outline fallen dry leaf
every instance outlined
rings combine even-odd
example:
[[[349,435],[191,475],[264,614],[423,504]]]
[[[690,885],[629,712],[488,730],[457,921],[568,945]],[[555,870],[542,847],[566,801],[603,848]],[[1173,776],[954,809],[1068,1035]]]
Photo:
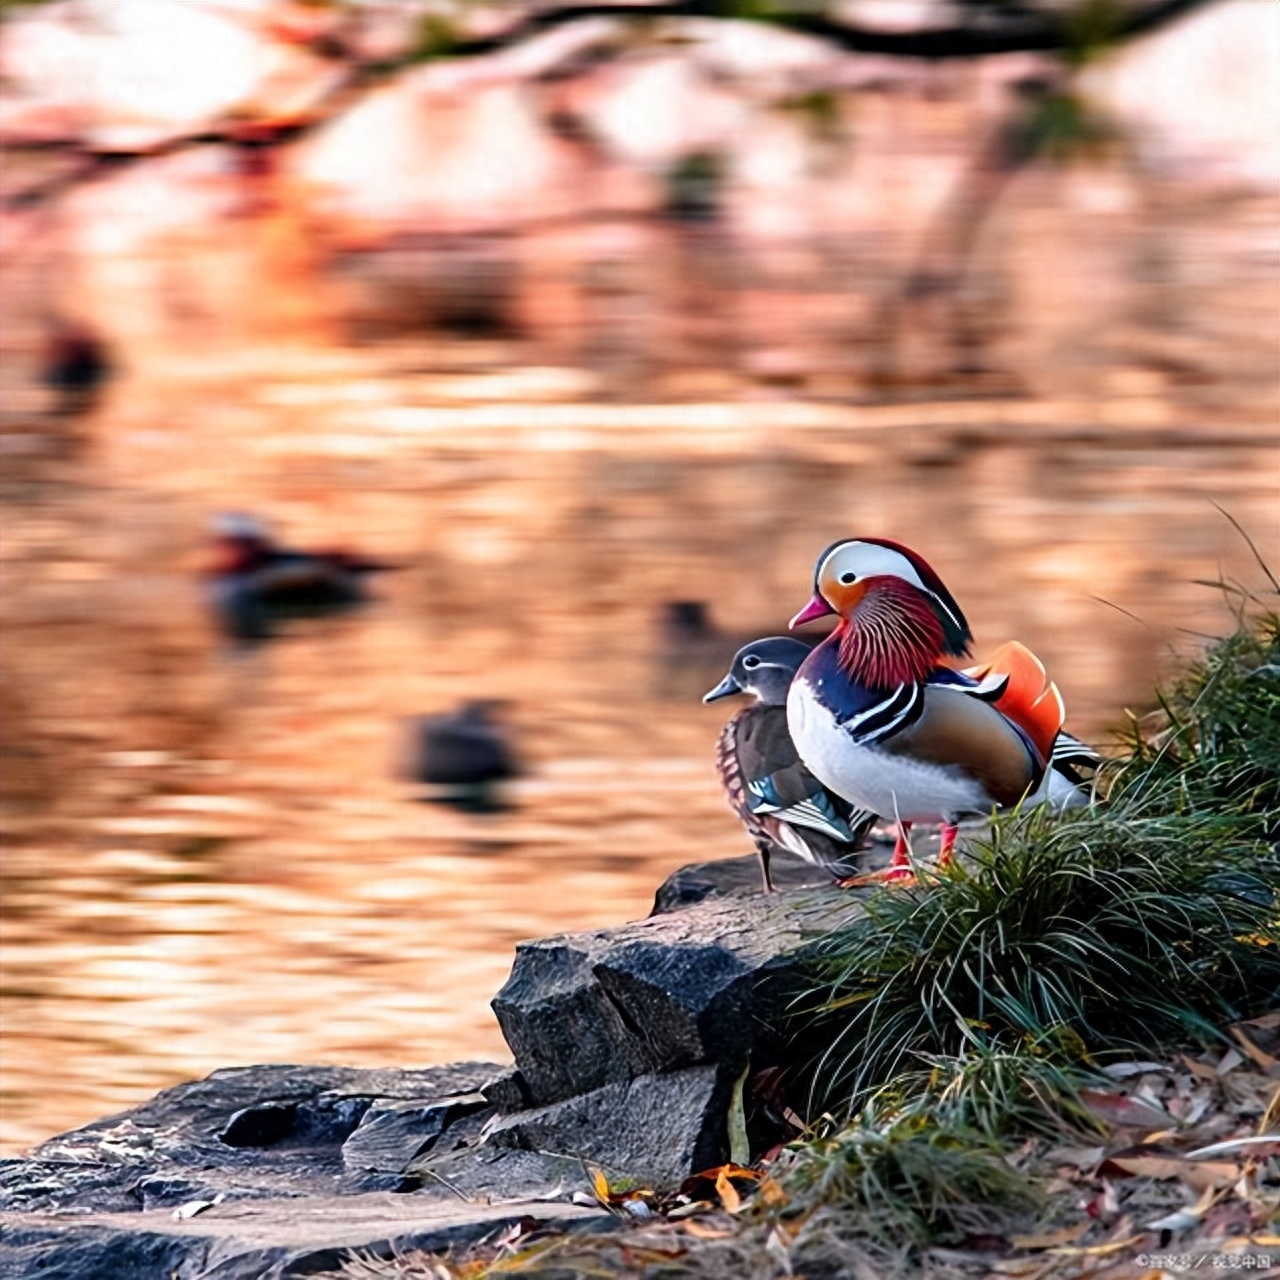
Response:
[[[1187,1165],[1181,1176],[1183,1181],[1191,1188],[1198,1192],[1214,1191],[1231,1185],[1239,1178],[1241,1171],[1238,1165],[1226,1162],[1202,1161]]]
[[[985,1263],[988,1269],[995,1274],[1017,1277],[1031,1277],[1043,1275],[1046,1271],[1044,1257],[1024,1257],[992,1259]]]
[[[652,1246],[638,1246],[631,1244],[622,1244],[620,1251],[628,1265],[641,1264],[660,1264],[678,1259],[687,1253],[686,1249],[679,1247],[663,1249]]]
[[[1087,1257],[1104,1256],[1114,1253],[1138,1243],[1144,1239],[1143,1234],[1130,1235],[1099,1245],[1075,1247],[1063,1246],[1053,1248],[1048,1251],[1056,1256],[1071,1257]]]
[[[730,1180],[728,1166],[720,1169],[716,1179],[715,1187],[725,1209],[732,1214],[738,1212],[742,1204],[742,1199]]]
[[[698,1239],[711,1240],[717,1240],[729,1238],[733,1234],[731,1230],[715,1227],[693,1220],[686,1220],[682,1225],[684,1231]]]
[[[1243,1055],[1234,1049],[1228,1049],[1215,1068],[1215,1075],[1220,1078],[1225,1076],[1238,1067],[1245,1061]]]
[[[1104,1163],[1103,1169],[1107,1174],[1111,1174],[1111,1165],[1132,1176],[1140,1176],[1158,1179],[1172,1179],[1182,1177],[1188,1166],[1187,1162],[1177,1157],[1161,1156],[1114,1156]]]
[[[687,1204],[679,1206],[671,1210],[666,1216],[670,1219],[676,1221],[714,1211],[715,1207],[710,1201],[695,1200]]]
[[[761,1202],[767,1206],[775,1206],[787,1203],[788,1198],[780,1183],[774,1178],[766,1176],[760,1180],[758,1195]]]
[[[1091,1113],[1114,1125],[1151,1131],[1167,1127],[1169,1116],[1162,1110],[1157,1110],[1126,1095],[1086,1089],[1079,1092],[1080,1100]]]
[[[1184,1054],[1179,1056],[1181,1063],[1196,1077],[1203,1080],[1213,1080],[1217,1078],[1217,1073],[1213,1066],[1193,1059]]]
[[[1237,1152],[1242,1156],[1261,1158],[1269,1157],[1280,1153],[1280,1134],[1262,1134],[1231,1139],[1209,1145],[1187,1153],[1187,1160],[1197,1160],[1231,1152]]]
[[[1153,1073],[1167,1073],[1171,1068],[1165,1063],[1145,1062],[1129,1062],[1112,1064],[1102,1067],[1102,1072],[1112,1079],[1121,1080],[1132,1076]]]
[[[1265,1071],[1269,1071],[1277,1065],[1277,1059],[1263,1050],[1252,1041],[1239,1024],[1229,1027],[1230,1032],[1250,1059]]]
[[[1052,1231],[1035,1235],[1013,1236],[1010,1241],[1013,1247],[1021,1249],[1047,1249],[1070,1244],[1088,1231],[1093,1224],[1087,1220],[1077,1224]]]
[[[1066,1164],[1082,1170],[1095,1168],[1105,1155],[1105,1148],[1101,1146],[1091,1147],[1077,1147],[1062,1146],[1053,1148],[1043,1157],[1048,1164]]]

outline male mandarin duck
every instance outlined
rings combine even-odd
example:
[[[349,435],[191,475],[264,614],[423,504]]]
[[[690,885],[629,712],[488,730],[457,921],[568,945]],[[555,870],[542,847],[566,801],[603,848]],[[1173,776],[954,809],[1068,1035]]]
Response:
[[[842,878],[849,856],[860,848],[876,814],[860,811],[827,789],[802,764],[787,727],[786,699],[789,686],[810,652],[809,646],[785,636],[755,640],[738,651],[725,678],[703,698],[704,704],[739,693],[752,694],[755,700],[726,723],[718,742],[717,765],[730,803],[756,844],[765,893],[774,892],[770,871],[770,858],[777,849],[786,849]]]
[[[1027,802],[1071,806],[1087,803],[1076,766],[1096,766],[1100,758],[1061,730],[1066,714],[1060,694],[1035,656],[1018,642],[1007,643],[982,666],[959,671],[945,662],[968,655],[972,632],[957,603],[933,569],[917,553],[886,539],[838,541],[818,556],[812,600],[790,622],[792,628],[824,615],[838,615],[836,630],[804,660],[787,694],[787,722],[801,760],[825,786],[855,805],[899,822],[899,835],[892,863],[879,878],[906,879],[912,875],[907,835],[914,822],[941,822],[940,865],[950,861],[959,819]]]
[[[293,615],[334,612],[357,604],[365,598],[365,580],[369,575],[393,567],[343,551],[307,552],[280,547],[257,518],[240,514],[224,514],[212,522],[216,545],[215,559],[208,571],[211,602],[223,631],[237,640],[259,640],[269,637],[279,619]]]

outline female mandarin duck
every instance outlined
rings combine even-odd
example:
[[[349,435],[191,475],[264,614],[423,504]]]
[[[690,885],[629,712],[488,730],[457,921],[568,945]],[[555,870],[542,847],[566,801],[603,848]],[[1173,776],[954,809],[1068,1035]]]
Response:
[[[770,857],[777,849],[787,849],[811,864],[826,868],[839,878],[847,873],[846,859],[859,848],[876,815],[855,809],[838,795],[827,790],[802,764],[787,728],[786,698],[793,678],[811,651],[807,645],[784,636],[755,640],[737,652],[726,677],[702,699],[706,703],[739,693],[753,694],[755,701],[726,723],[718,742],[717,765],[730,803],[756,844],[766,894],[774,891],[770,871]]]
[[[1096,765],[1099,757],[1061,731],[1066,712],[1059,692],[1033,654],[1015,641],[1004,645],[985,665],[961,671],[944,665],[946,659],[968,655],[972,632],[955,599],[923,558],[897,543],[874,538],[833,543],[817,560],[813,599],[790,621],[791,628],[829,613],[840,617],[834,632],[804,661],[787,695],[787,723],[802,761],[824,785],[855,805],[899,822],[899,836],[892,862],[879,878],[906,879],[912,875],[907,835],[913,822],[941,822],[940,865],[950,861],[959,819],[1018,804],[1048,801],[1064,807],[1087,802],[1073,765]]]

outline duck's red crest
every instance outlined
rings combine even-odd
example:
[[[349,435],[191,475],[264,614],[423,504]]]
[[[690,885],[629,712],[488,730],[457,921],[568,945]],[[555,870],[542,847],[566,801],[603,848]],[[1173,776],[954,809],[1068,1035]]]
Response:
[[[943,627],[927,597],[911,585],[893,576],[869,579],[866,593],[848,618],[842,620],[836,632],[840,635],[839,663],[850,676],[869,688],[891,688],[900,684],[924,681],[942,657],[946,640]]]

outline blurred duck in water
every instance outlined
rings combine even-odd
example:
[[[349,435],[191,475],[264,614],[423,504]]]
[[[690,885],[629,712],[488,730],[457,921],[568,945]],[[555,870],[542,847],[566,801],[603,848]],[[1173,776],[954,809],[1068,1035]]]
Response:
[[[809,863],[828,869],[838,881],[850,876],[852,857],[861,847],[877,815],[857,808],[826,788],[801,762],[787,726],[786,697],[794,676],[811,652],[808,646],[788,637],[773,637],[755,640],[738,651],[725,678],[702,699],[705,703],[742,693],[754,699],[725,725],[718,742],[717,765],[730,805],[756,844],[765,893],[774,892],[769,861],[778,850],[788,850]]]
[[[101,390],[111,375],[112,369],[105,345],[93,330],[84,324],[57,318],[52,324],[41,356],[39,378],[52,394],[50,412],[58,417],[74,417],[87,412],[96,404]]]
[[[278,622],[291,617],[331,614],[354,607],[365,599],[367,577],[394,567],[342,550],[310,552],[284,548],[275,543],[263,524],[252,516],[234,513],[217,516],[212,525],[216,543],[215,561],[208,573],[210,600],[221,630],[230,638],[241,641],[264,640],[272,635]]]
[[[657,696],[685,698],[695,695],[730,664],[735,653],[757,633],[730,634],[722,630],[712,618],[705,602],[697,599],[665,602],[658,619],[657,636]]]
[[[497,716],[502,704],[493,700],[468,701],[453,713],[421,717],[413,722],[408,771],[412,779],[431,788],[428,798],[468,812],[498,812],[504,807],[499,784],[518,775],[519,770],[508,732]]]

